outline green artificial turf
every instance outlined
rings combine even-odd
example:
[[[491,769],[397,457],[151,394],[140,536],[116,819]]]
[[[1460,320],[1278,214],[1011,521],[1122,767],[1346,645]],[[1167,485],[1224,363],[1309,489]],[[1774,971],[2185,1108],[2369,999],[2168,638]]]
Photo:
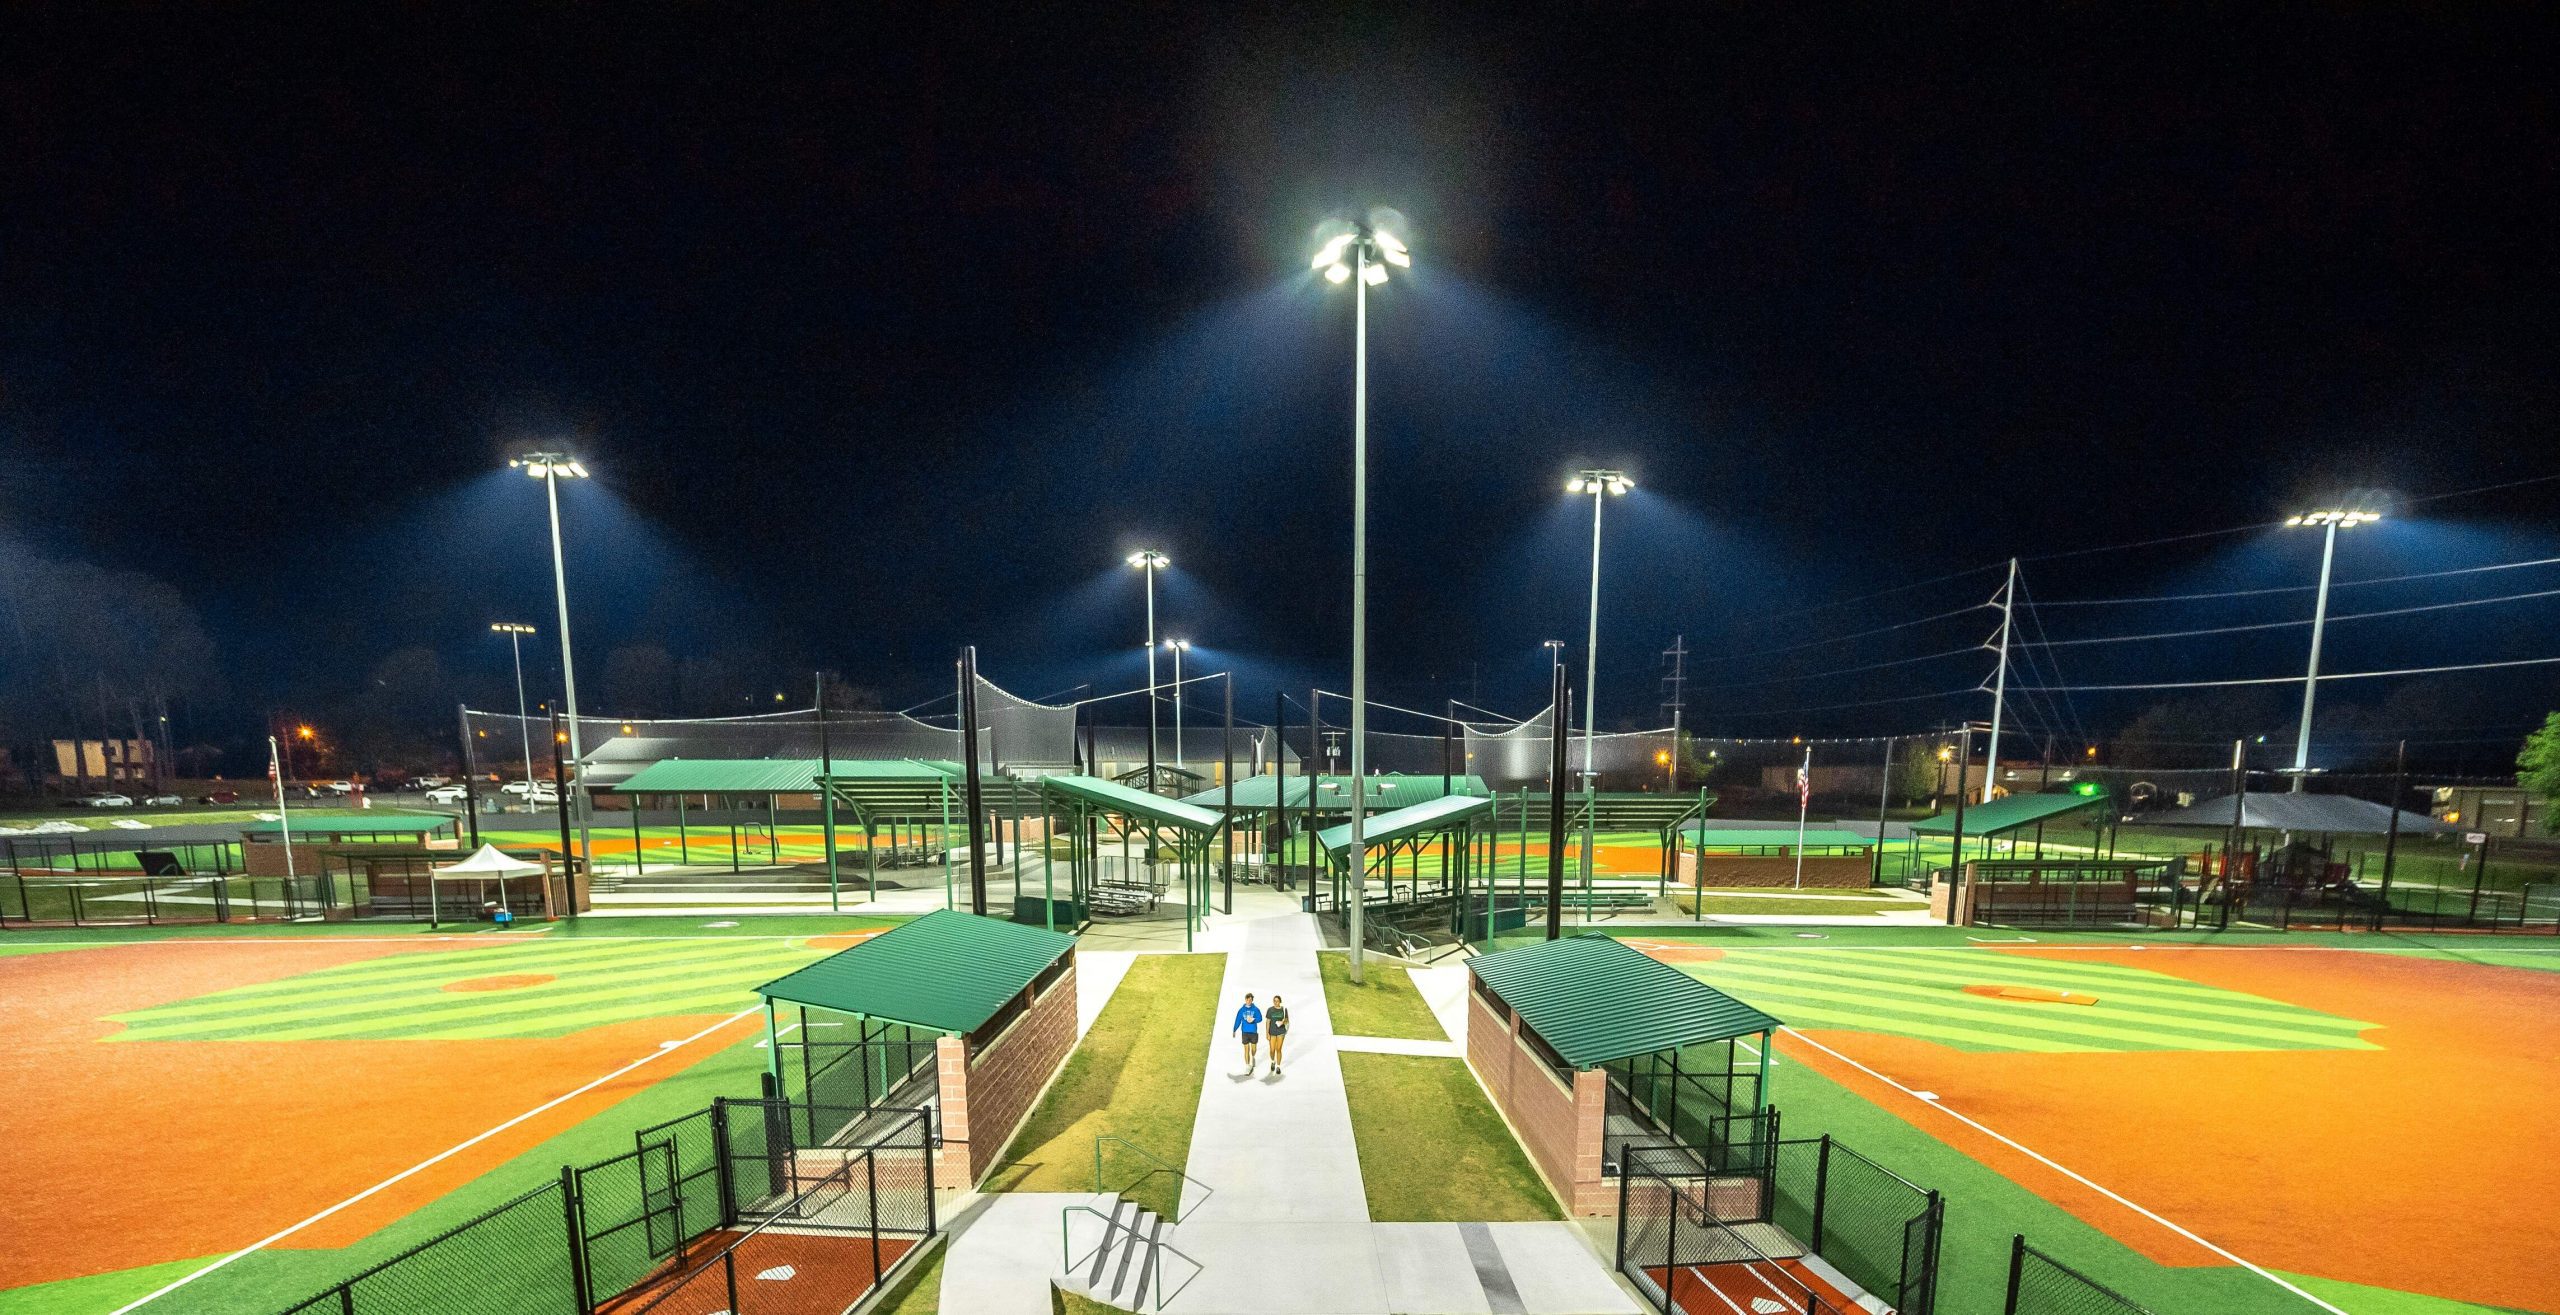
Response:
[[[1345,1051],[1340,1059],[1370,1216],[1381,1222],[1446,1222],[1551,1220],[1562,1218],[1560,1207],[1461,1059]]]
[[[1318,957],[1327,1007],[1335,1035],[1443,1041],[1449,1038],[1421,997],[1403,966],[1372,957],[1363,959],[1364,983],[1350,982],[1348,953],[1320,953]]]
[[[1115,1190],[1167,1218],[1176,1217],[1181,1180],[1154,1167],[1157,1161],[1176,1170],[1185,1166],[1216,1019],[1226,957],[1222,954],[1141,954],[1039,1105],[1033,1110],[986,1186],[991,1191],[1092,1191],[1097,1140],[1106,1135],[1123,1139],[1132,1150],[1111,1149],[1103,1161],[1104,1190]]]

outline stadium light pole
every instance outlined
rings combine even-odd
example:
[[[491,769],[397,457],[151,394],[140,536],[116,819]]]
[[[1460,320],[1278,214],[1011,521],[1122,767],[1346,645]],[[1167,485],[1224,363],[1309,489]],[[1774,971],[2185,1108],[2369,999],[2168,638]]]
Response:
[[[565,568],[557,487],[560,479],[590,477],[581,462],[558,451],[535,451],[511,460],[509,465],[544,483],[548,508],[556,602],[560,629],[562,673],[570,765],[573,771],[583,768],[583,759],[565,578]],[[576,790],[579,858],[592,868],[592,846],[589,831],[590,809],[583,789]],[[564,803],[572,789],[572,782],[554,782],[563,793]],[[528,801],[532,794],[528,777]]]
[[[1598,606],[1600,591],[1603,508],[1606,496],[1621,496],[1634,486],[1623,472],[1606,469],[1587,469],[1579,472],[1565,485],[1568,494],[1588,494],[1592,499],[1593,525],[1586,652],[1586,681],[1582,692],[1584,720],[1584,839],[1580,864],[1581,881],[1586,893],[1591,885],[1596,841],[1596,659]]]
[[[507,634],[513,655],[516,690],[518,696],[520,740],[523,748],[524,776],[529,801],[533,779],[528,718],[521,659],[521,638],[538,632],[533,625],[501,621],[490,626],[492,632]]]
[[[1177,770],[1187,770],[1187,760],[1185,755],[1182,700],[1183,692],[1182,655],[1192,647],[1191,642],[1183,639],[1165,639],[1162,646],[1173,654],[1173,685],[1175,696],[1173,707],[1176,733]]]
[[[1389,266],[1410,267],[1409,249],[1398,236],[1372,223],[1360,223],[1331,235],[1316,253],[1311,264],[1333,285],[1351,284],[1355,295],[1353,465],[1353,531],[1350,764],[1352,780],[1347,857],[1351,876],[1351,896],[1347,907],[1350,980],[1363,982],[1365,853],[1366,597],[1367,437],[1366,290],[1387,283]]]
[[[1169,557],[1154,549],[1142,549],[1126,558],[1129,565],[1144,571],[1146,589],[1148,714],[1147,789],[1152,792],[1157,790],[1159,702],[1156,659],[1155,580],[1158,571],[1169,564]]]
[[[2292,516],[2285,522],[2290,526],[2319,525],[2323,530],[2323,547],[2312,626],[2307,670],[2292,773],[2291,792],[2304,792],[2309,771],[2308,754],[2321,651],[2337,533],[2342,528],[2352,528],[2381,519],[2379,511],[2333,508]]]

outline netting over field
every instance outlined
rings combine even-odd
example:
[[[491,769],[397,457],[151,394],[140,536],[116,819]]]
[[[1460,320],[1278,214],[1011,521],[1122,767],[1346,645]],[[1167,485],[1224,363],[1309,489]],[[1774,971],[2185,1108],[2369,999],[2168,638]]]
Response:
[[[584,757],[584,779],[595,788],[611,788],[651,763],[668,759],[816,759],[823,746],[835,760],[914,759],[956,761],[963,752],[956,715],[917,717],[897,712],[831,710],[822,718],[814,707],[767,714],[724,718],[622,718],[588,715],[578,718],[578,738]],[[1011,763],[1066,764],[1075,756],[1076,709],[1021,699],[981,678],[978,682],[981,759]],[[512,712],[468,710],[463,714],[478,768],[513,778],[522,774],[529,742],[534,776],[549,776],[551,722],[543,716],[521,719]]]

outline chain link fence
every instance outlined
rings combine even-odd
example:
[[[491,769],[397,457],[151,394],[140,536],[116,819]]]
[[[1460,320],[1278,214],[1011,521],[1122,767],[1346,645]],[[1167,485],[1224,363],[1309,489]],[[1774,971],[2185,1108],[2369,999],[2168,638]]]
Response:
[[[586,1309],[565,1227],[566,1207],[563,1183],[554,1181],[505,1203],[287,1309],[281,1315],[407,1315],[430,1311],[445,1315],[578,1315]]]
[[[2148,1309],[2037,1250],[2020,1235],[2014,1236],[2003,1315],[2153,1315]]]
[[[1931,1315],[1944,1202],[1936,1191],[1921,1188],[1825,1134],[1817,1139],[1776,1142],[1772,1159],[1770,1219],[1865,1290],[1884,1298],[1905,1315]]]

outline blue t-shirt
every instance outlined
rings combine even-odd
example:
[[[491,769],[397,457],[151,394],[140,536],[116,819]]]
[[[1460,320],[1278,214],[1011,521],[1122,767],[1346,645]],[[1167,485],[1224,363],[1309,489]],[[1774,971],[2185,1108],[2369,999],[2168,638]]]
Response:
[[[1259,1008],[1248,1002],[1240,1007],[1235,1017],[1234,1026],[1236,1030],[1247,1033],[1254,1033],[1259,1031],[1262,1020],[1262,1014]]]

